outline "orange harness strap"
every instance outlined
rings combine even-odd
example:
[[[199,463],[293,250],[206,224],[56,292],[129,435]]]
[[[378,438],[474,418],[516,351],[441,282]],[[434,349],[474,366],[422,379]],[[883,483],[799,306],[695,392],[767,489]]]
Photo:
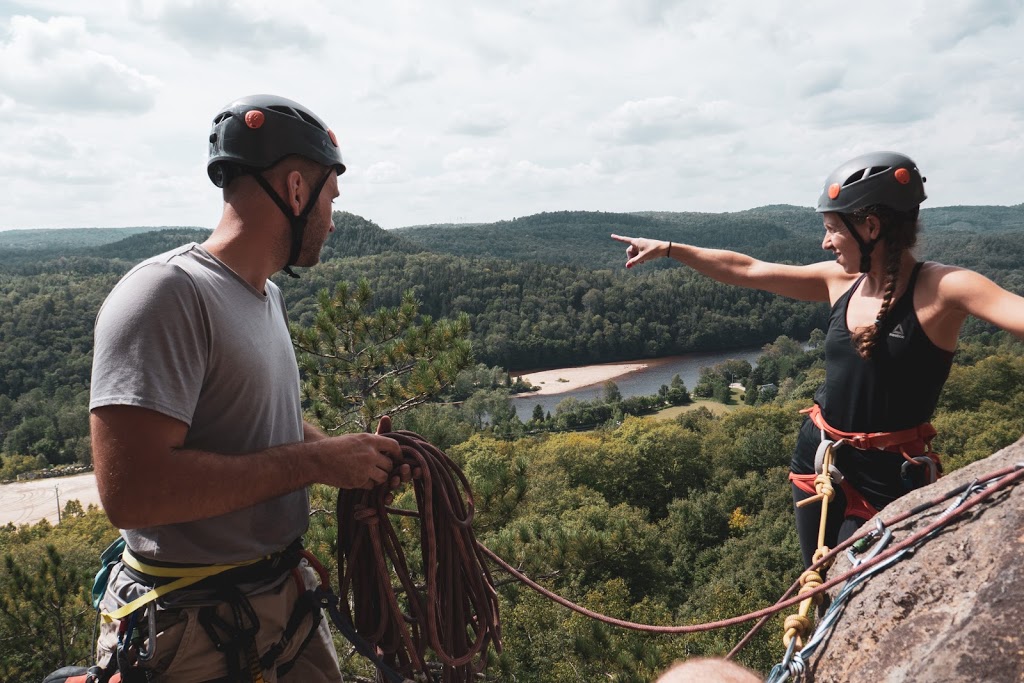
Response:
[[[901,454],[909,463],[917,466],[930,465],[933,479],[941,470],[940,456],[931,450],[931,442],[938,433],[930,423],[924,423],[915,427],[894,432],[855,433],[841,431],[830,426],[823,417],[820,406],[815,403],[812,407],[799,411],[804,414],[829,438],[837,442],[843,442],[861,450],[877,449]],[[841,485],[847,501],[845,515],[870,520],[878,511],[844,478]],[[790,473],[789,478],[791,482],[804,492],[815,494],[814,482],[815,474],[802,475]]]
[[[799,411],[803,414],[807,414],[813,423],[835,441],[843,441],[857,449],[866,450],[875,449],[902,454],[905,459],[917,465],[922,464],[913,459],[917,456],[927,456],[938,464],[938,455],[932,452],[930,445],[937,433],[931,423],[923,423],[915,427],[894,432],[852,433],[835,429],[825,422],[819,405],[815,403],[812,407]]]

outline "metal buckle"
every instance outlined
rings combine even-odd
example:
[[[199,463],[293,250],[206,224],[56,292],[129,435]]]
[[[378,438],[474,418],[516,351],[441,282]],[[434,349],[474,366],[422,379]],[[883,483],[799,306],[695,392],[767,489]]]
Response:
[[[821,474],[823,470],[824,458],[826,453],[833,448],[836,443],[824,437],[817,449],[815,456],[815,474]],[[845,478],[840,470],[834,464],[829,467],[829,475],[834,486],[839,486]]]
[[[901,477],[906,481],[910,480],[908,469],[911,465],[926,466],[927,472],[924,485],[929,485],[935,483],[938,477],[938,469],[934,460],[925,455],[915,456],[903,463],[901,469]]]

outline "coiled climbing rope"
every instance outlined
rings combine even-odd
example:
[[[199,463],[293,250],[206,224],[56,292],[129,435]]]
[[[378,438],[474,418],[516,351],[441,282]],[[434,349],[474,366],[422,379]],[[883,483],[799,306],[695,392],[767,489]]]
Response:
[[[441,665],[440,678],[445,683],[467,683],[485,666],[488,647],[501,651],[497,593],[472,529],[473,499],[467,479],[449,457],[414,433],[401,431],[384,434],[400,443],[404,461],[417,473],[412,481],[418,512],[390,508],[392,491],[385,484],[372,490],[341,490],[337,502],[340,608],[347,613],[358,634],[380,650],[383,662],[409,679],[429,671],[425,650],[429,647]],[[424,585],[415,584],[398,536],[389,519],[389,513],[419,518],[421,563]],[[388,562],[399,580],[400,592],[392,584]]]

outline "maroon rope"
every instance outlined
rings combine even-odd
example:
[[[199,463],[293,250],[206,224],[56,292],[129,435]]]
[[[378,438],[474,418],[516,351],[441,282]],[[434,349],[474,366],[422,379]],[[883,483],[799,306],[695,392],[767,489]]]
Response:
[[[417,473],[412,482],[419,512],[390,509],[392,492],[386,484],[371,490],[340,490],[337,504],[340,608],[347,610],[359,634],[378,648],[384,661],[409,679],[429,671],[427,648],[439,662],[444,683],[467,683],[486,666],[487,650],[492,644],[498,653],[501,649],[497,593],[472,529],[473,500],[468,481],[455,463],[446,455],[414,433],[401,431],[384,434],[400,443],[404,462]],[[389,512],[419,519],[421,584],[415,582],[407,558],[389,518]],[[393,586],[389,565],[398,581],[398,590]]]
[[[943,526],[1000,490],[1024,478],[1024,469],[1009,467],[985,477],[985,481],[998,477],[1003,478],[982,491],[970,497],[948,513],[941,515],[938,520],[911,535],[888,550],[825,582],[813,591],[805,594],[781,599],[773,605],[747,614],[713,622],[682,626],[654,626],[617,619],[584,608],[544,588],[516,570],[490,550],[482,548],[489,557],[517,579],[553,601],[581,614],[608,624],[639,631],[664,634],[683,634],[709,631],[730,626],[760,618],[767,618],[816,594],[824,592],[914,544],[933,531]],[[869,533],[871,529],[865,531],[837,548],[813,566],[819,566],[841,550]],[[885,521],[886,526],[890,526],[909,517],[910,513]]]

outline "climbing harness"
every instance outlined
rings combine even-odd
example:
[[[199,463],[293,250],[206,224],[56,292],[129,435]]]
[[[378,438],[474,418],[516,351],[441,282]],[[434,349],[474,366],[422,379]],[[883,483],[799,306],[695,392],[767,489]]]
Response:
[[[901,454],[906,461],[905,465],[926,466],[929,474],[925,484],[935,483],[941,471],[941,461],[939,455],[931,451],[931,443],[937,434],[935,428],[929,423],[923,423],[915,427],[891,432],[876,432],[866,433],[841,431],[831,426],[825,421],[819,405],[815,404],[801,411],[822,431],[823,441],[826,435],[837,443],[842,442],[861,450],[876,449]],[[930,461],[930,466],[925,464]]]
[[[882,450],[901,454],[905,460],[900,473],[908,489],[917,487],[910,484],[914,468],[924,468],[923,485],[936,482],[941,472],[941,458],[931,450],[931,441],[936,437],[936,430],[928,422],[913,428],[892,432],[857,433],[841,431],[827,424],[817,403],[810,408],[802,410],[821,432],[821,442],[815,455],[815,475],[790,473],[789,479],[798,488],[813,497],[818,495],[816,480],[824,471],[822,461],[825,450],[833,450],[844,444],[862,450]],[[860,492],[847,481],[833,461],[828,470],[833,487],[841,487],[846,501],[845,516],[858,518],[868,522],[879,511],[868,502]],[[797,504],[801,507],[818,501],[818,497]]]
[[[110,677],[116,669],[124,683],[146,680],[145,665],[154,657],[157,640],[157,601],[175,591],[188,587],[210,591],[214,604],[200,606],[197,621],[216,649],[225,655],[229,680],[264,683],[263,671],[274,668],[281,674],[291,668],[295,658],[279,665],[278,660],[295,637],[304,619],[312,613],[312,623],[298,650],[302,651],[314,636],[320,623],[326,573],[312,555],[303,549],[298,540],[280,552],[250,561],[215,565],[181,566],[140,559],[119,539],[106,550],[101,557],[102,565],[93,588],[94,605],[99,606],[113,566],[120,560],[123,564],[122,570],[136,582],[151,589],[140,597],[115,610],[100,616],[107,623],[117,622],[117,646],[105,676]],[[265,584],[279,579],[290,572],[299,588],[299,595],[280,639],[261,656],[257,649],[256,636],[260,627],[258,616],[246,596],[237,586],[245,584]],[[314,590],[306,590],[297,570],[302,559],[318,570],[322,585]],[[216,612],[219,605],[228,605],[229,619]],[[96,679],[100,683],[109,679],[102,676]]]
[[[109,613],[101,613],[101,618],[107,623],[122,619],[141,608],[174,591],[191,586],[199,582],[234,570],[264,562],[275,561],[275,556],[267,556],[244,562],[225,564],[190,566],[176,566],[160,565],[145,561],[134,555],[122,541],[120,559],[127,568],[134,570],[140,578],[147,583],[157,584],[148,592],[136,599]],[[101,575],[105,577],[109,575],[110,568],[106,564],[97,576],[97,583]],[[103,555],[119,544],[115,542]],[[159,583],[164,579],[172,579],[168,582]],[[97,590],[94,584],[94,597]]]

